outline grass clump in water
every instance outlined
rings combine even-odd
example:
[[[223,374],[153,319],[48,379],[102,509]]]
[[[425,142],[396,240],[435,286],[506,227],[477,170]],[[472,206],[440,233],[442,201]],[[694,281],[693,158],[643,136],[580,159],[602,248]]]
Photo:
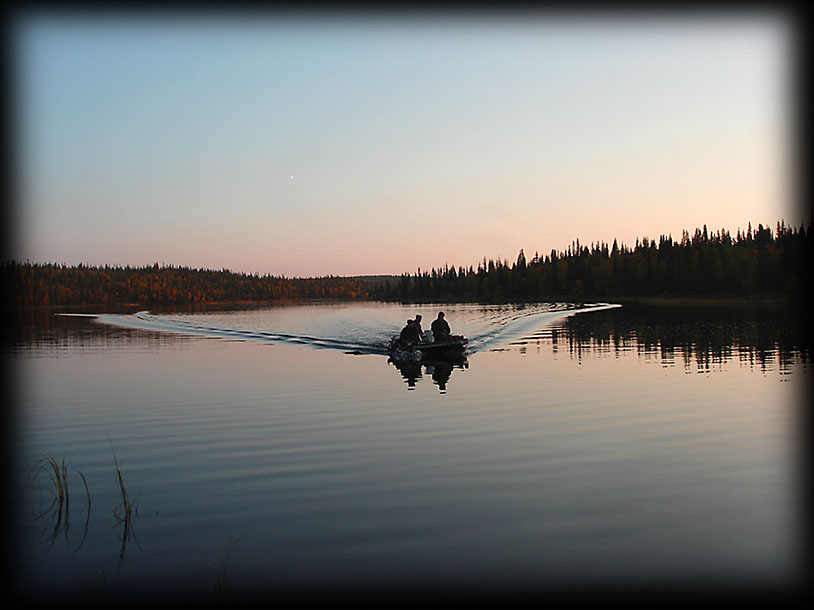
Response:
[[[215,570],[215,579],[214,592],[217,603],[226,604],[234,600],[236,591],[235,586],[228,573],[228,559],[229,553],[234,545],[242,539],[245,533],[229,543],[219,565],[217,566],[212,566]]]
[[[45,523],[45,528],[39,533],[53,544],[61,534],[68,540],[70,525],[70,494],[68,470],[65,458],[60,461],[50,456],[45,456],[35,464],[32,474],[32,479],[35,483],[37,488],[47,491],[54,496],[47,508],[35,517],[36,523]],[[86,479],[81,472],[77,471],[81,478],[85,488],[87,500],[87,516],[85,522],[84,534],[78,548],[80,548],[87,534],[91,505],[90,495]],[[47,479],[47,483],[42,483],[43,478]]]
[[[120,559],[123,559],[125,553],[127,541],[132,536],[135,540],[135,534],[132,519],[133,515],[138,515],[138,510],[129,496],[126,489],[120,467],[111,441],[111,449],[113,456],[118,485],[122,500],[121,504],[117,505],[113,507],[113,512],[118,522],[123,526],[121,538],[122,545],[120,553]]]

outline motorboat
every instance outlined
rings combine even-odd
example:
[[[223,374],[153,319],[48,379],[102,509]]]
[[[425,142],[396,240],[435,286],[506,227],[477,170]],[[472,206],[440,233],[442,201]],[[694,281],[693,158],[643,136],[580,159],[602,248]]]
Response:
[[[454,335],[444,341],[422,341],[405,346],[398,336],[392,338],[389,347],[390,358],[394,363],[419,362],[453,362],[462,360],[468,341],[464,336]]]

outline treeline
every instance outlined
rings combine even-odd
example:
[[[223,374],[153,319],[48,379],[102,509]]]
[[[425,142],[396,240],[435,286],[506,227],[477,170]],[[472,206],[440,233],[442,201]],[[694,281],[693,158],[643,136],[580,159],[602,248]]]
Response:
[[[477,267],[445,267],[403,275],[396,281],[385,284],[371,294],[375,299],[417,301],[425,300],[498,301],[508,300],[634,297],[640,296],[761,297],[797,297],[810,294],[811,282],[812,225],[789,228],[779,221],[775,231],[760,224],[754,232],[750,223],[746,231],[738,230],[734,237],[724,229],[711,234],[705,226],[691,235],[685,230],[678,242],[670,236],[661,236],[658,241],[645,238],[637,240],[634,247],[600,242],[585,246],[577,240],[564,252],[552,251],[543,257],[536,253],[529,261],[522,249],[514,263],[484,259]]]
[[[363,278],[330,277],[312,278],[290,278],[266,275],[238,273],[227,270],[203,270],[172,266],[130,267],[106,266],[100,267],[10,262],[3,263],[2,269],[5,303],[12,306],[127,305],[151,306],[162,305],[186,306],[212,303],[235,302],[255,302],[309,299],[353,300],[369,298],[371,285],[377,281]]]
[[[229,302],[258,302],[306,299],[411,301],[478,301],[592,299],[647,296],[756,297],[797,297],[811,294],[812,225],[791,228],[779,221],[775,231],[762,225],[742,231],[733,236],[725,230],[709,233],[706,226],[690,235],[686,230],[679,241],[664,235],[657,240],[637,239],[634,247],[600,242],[585,246],[577,240],[565,251],[533,256],[529,261],[522,249],[514,262],[482,259],[477,268],[448,266],[399,276],[295,278],[169,266],[133,267],[93,267],[6,261],[1,266],[4,305],[18,306],[131,305],[148,306],[164,305],[187,306]]]

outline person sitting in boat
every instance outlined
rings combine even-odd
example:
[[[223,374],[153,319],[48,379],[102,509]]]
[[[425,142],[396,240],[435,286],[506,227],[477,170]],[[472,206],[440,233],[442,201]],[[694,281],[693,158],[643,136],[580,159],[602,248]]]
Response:
[[[406,326],[401,331],[400,336],[400,340],[403,346],[408,346],[421,341],[418,329],[413,319],[407,320]]]
[[[432,322],[431,327],[434,342],[449,341],[451,334],[451,330],[448,323],[445,321],[443,312],[439,312],[437,319]]]
[[[426,340],[424,331],[422,329],[421,324],[422,316],[418,313],[415,318],[414,323],[417,329],[420,341],[423,342]]]

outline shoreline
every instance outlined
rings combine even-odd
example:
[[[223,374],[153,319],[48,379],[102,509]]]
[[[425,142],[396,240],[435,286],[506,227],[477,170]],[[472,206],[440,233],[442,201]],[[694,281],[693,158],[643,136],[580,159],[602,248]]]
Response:
[[[137,311],[142,310],[204,310],[209,308],[244,307],[258,307],[280,305],[329,303],[381,303],[421,305],[438,304],[506,304],[549,303],[606,303],[626,305],[661,306],[745,306],[749,305],[764,306],[792,306],[804,303],[805,299],[777,296],[721,297],[699,296],[633,296],[607,297],[587,297],[581,298],[552,296],[548,298],[535,298],[488,300],[476,300],[449,298],[445,299],[384,300],[376,299],[287,299],[256,301],[219,301],[191,304],[158,303],[152,304],[128,303],[110,303],[11,306],[11,311],[51,311],[88,310],[88,313],[101,313],[117,310]]]

